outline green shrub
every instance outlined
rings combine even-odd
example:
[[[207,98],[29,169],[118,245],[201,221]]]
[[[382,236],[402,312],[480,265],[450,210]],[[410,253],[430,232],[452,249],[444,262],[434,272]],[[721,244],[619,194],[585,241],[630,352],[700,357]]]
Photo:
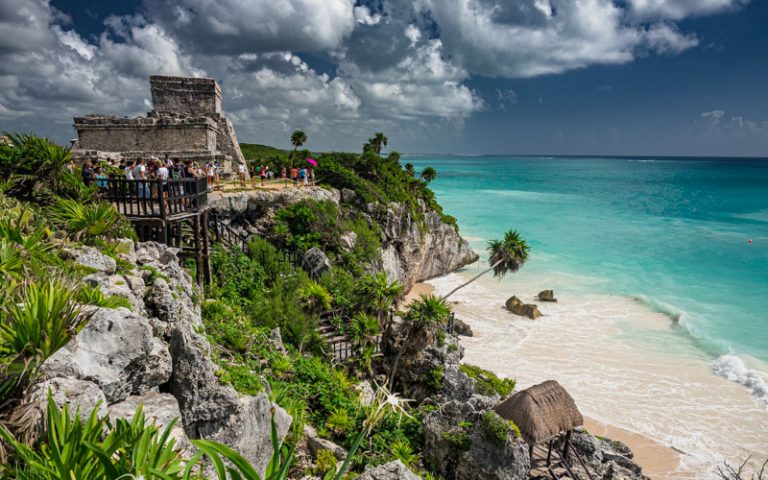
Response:
[[[312,472],[314,475],[323,477],[330,472],[336,473],[337,460],[333,453],[329,450],[321,449],[317,454],[315,461],[315,467]]]
[[[442,390],[445,371],[443,365],[437,365],[430,370],[428,378],[427,385],[434,391],[438,391]]]
[[[497,443],[502,444],[506,442],[510,428],[510,424],[492,410],[488,410],[482,414],[482,423],[483,429],[486,435]]]
[[[111,204],[105,202],[94,204],[83,204],[76,200],[59,198],[52,208],[51,215],[52,219],[67,231],[74,240],[91,239],[102,236],[115,238],[116,229],[124,219]]]
[[[341,436],[347,434],[354,428],[355,424],[354,420],[346,409],[341,407],[332,410],[326,421],[326,427],[337,435]]]
[[[130,301],[126,298],[113,295],[106,296],[99,287],[92,287],[88,285],[85,285],[80,288],[77,294],[77,301],[82,304],[90,305],[100,307],[114,309],[121,307],[131,309],[132,307]]]
[[[515,437],[519,438],[522,437],[521,431],[514,421],[510,420],[507,421],[507,422],[510,429]]]
[[[492,395],[497,394],[505,399],[514,389],[516,384],[516,380],[505,378],[500,378],[492,372],[470,364],[462,364],[459,369],[477,382],[477,387],[480,393],[484,395]]]
[[[404,465],[411,467],[418,459],[418,455],[415,454],[410,444],[406,441],[398,439],[390,445],[390,453],[393,459],[400,460]]]

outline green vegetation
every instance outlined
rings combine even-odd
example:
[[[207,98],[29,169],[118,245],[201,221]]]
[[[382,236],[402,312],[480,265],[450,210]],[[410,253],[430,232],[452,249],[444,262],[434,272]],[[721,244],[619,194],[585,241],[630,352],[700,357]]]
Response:
[[[483,429],[487,436],[497,443],[501,444],[505,443],[511,430],[511,425],[492,410],[488,410],[482,414],[482,423]],[[519,437],[519,428],[516,433]]]
[[[460,450],[465,451],[471,449],[471,430],[473,426],[473,422],[462,421],[450,431],[442,433],[442,438],[450,443],[454,447]]]
[[[411,343],[413,339],[423,337],[420,333],[428,335],[442,325],[448,320],[451,311],[450,308],[443,298],[432,295],[421,295],[420,298],[412,302],[407,313],[403,319],[408,329],[404,342],[393,362],[389,376],[389,385],[391,389],[395,383],[398,366],[404,352],[415,347]],[[442,385],[442,378],[439,384]]]
[[[476,381],[478,390],[481,394],[490,396],[491,395],[497,394],[504,398],[508,397],[514,389],[516,383],[514,379],[500,378],[492,372],[470,364],[462,364],[459,369]]]
[[[173,420],[161,431],[146,418],[140,405],[131,420],[119,419],[113,422],[107,417],[99,418],[97,408],[86,417],[81,417],[80,411],[71,414],[67,405],[60,409],[49,395],[47,406],[47,420],[44,434],[34,449],[15,437],[6,429],[0,426],[0,438],[8,446],[13,460],[0,466],[1,478],[48,480],[70,479],[93,480],[128,478],[162,478],[168,480],[206,479],[201,461],[204,455],[212,462],[217,479],[241,478],[248,480],[262,479],[244,458],[226,446],[212,441],[196,440],[192,442],[198,451],[189,462],[184,459],[171,434],[177,420]],[[264,480],[285,480],[292,458],[292,450],[280,448],[274,421],[272,431],[274,454],[268,466]]]
[[[432,167],[426,167],[421,173],[421,177],[425,182],[430,183],[437,177],[437,171]]]

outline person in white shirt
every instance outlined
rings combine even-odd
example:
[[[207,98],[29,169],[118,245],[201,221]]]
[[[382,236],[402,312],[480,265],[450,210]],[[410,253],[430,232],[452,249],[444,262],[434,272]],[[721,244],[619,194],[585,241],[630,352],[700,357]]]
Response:
[[[242,187],[246,187],[246,169],[245,164],[241,163],[238,166],[238,174],[240,181],[240,186]]]
[[[134,165],[134,161],[130,160],[131,161],[128,161],[127,165],[124,170],[125,178],[128,180],[132,180],[134,179],[133,172]]]

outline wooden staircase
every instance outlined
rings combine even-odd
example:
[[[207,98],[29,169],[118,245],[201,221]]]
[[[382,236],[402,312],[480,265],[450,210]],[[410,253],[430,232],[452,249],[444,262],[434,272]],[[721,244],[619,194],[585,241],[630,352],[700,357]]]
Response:
[[[530,448],[531,466],[529,473],[529,479],[536,480],[544,479],[559,480],[583,480],[585,476],[590,480],[595,480],[596,476],[570,443],[570,431],[562,437],[562,452],[558,447],[558,439],[551,439],[546,443],[540,443]],[[573,459],[580,468],[576,472]]]

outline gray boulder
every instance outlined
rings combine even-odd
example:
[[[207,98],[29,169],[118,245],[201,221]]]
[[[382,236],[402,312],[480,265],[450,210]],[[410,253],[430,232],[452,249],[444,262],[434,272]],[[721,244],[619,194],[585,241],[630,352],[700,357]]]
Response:
[[[170,437],[174,439],[177,447],[183,450],[191,449],[191,444],[182,427],[180,410],[176,398],[169,394],[156,392],[148,392],[141,395],[128,397],[123,401],[109,406],[109,415],[111,419],[124,418],[132,421],[137,409],[141,404],[145,418],[145,422],[157,426],[162,432],[174,419],[178,420],[171,431]]]
[[[204,438],[224,443],[239,452],[244,458],[250,462],[259,473],[263,475],[273,453],[271,434],[271,423],[274,411],[274,416],[278,437],[281,441],[288,432],[292,422],[291,416],[283,409],[269,401],[268,397],[263,392],[256,396],[241,396],[235,410],[220,423],[209,423],[198,426],[200,435]]]
[[[327,256],[323,251],[316,247],[313,247],[304,253],[303,260],[305,268],[312,273],[317,276],[321,275],[331,268],[331,263]]]
[[[424,461],[446,480],[526,480],[530,464],[530,458],[527,445],[519,438],[515,437],[511,430],[507,432],[506,438],[500,439],[490,432],[483,414],[492,407],[493,402],[481,397],[475,397],[465,402],[455,400],[441,405],[440,409],[429,413],[424,421]],[[495,413],[488,414],[497,417]]]
[[[533,304],[524,304],[517,296],[512,296],[507,300],[505,305],[508,310],[513,313],[520,316],[524,316],[532,319],[536,319],[542,315],[537,306]]]
[[[92,382],[73,378],[56,377],[40,383],[33,388],[29,397],[38,401],[41,407],[46,405],[48,393],[51,393],[53,401],[61,408],[65,405],[69,406],[70,413],[74,414],[79,409],[82,418],[87,418],[93,410],[98,409],[98,417],[104,417],[107,413],[107,401],[105,395],[97,385]]]
[[[318,453],[322,450],[326,450],[331,452],[337,460],[344,460],[348,453],[346,449],[327,439],[321,438],[315,429],[310,425],[304,425],[304,436],[307,446],[309,452],[313,458],[317,458]]]
[[[342,248],[348,251],[353,250],[356,244],[357,236],[356,232],[350,231],[346,231],[341,234],[339,238]]]
[[[549,289],[551,290],[544,290],[540,292],[537,296],[538,300],[542,301],[551,302],[557,302],[557,299],[555,298],[553,290]]]
[[[167,382],[171,374],[171,358],[167,348],[161,341],[153,337],[152,330],[148,319],[124,309],[115,309],[97,308],[83,330],[68,344],[51,357],[46,363],[52,366],[42,368],[45,373],[55,376],[60,373],[72,374],[80,379],[91,381],[99,386],[110,403],[124,400],[129,394],[140,394]]]
[[[104,295],[121,297],[129,300],[132,310],[143,315],[146,311],[142,297],[133,290],[128,279],[121,275],[109,275],[102,273],[96,273],[84,277],[83,282],[94,288],[99,288]]]
[[[103,272],[109,274],[115,273],[116,269],[116,261],[112,258],[102,253],[94,247],[86,246],[76,249],[65,249],[64,252],[67,257],[72,259],[76,263],[82,266],[93,269],[99,272]]]
[[[473,337],[473,332],[470,325],[459,319],[457,317],[454,321],[454,333],[458,335],[462,336]]]
[[[407,468],[399,459],[367,470],[364,473],[357,477],[357,480],[419,480],[420,477]]]

